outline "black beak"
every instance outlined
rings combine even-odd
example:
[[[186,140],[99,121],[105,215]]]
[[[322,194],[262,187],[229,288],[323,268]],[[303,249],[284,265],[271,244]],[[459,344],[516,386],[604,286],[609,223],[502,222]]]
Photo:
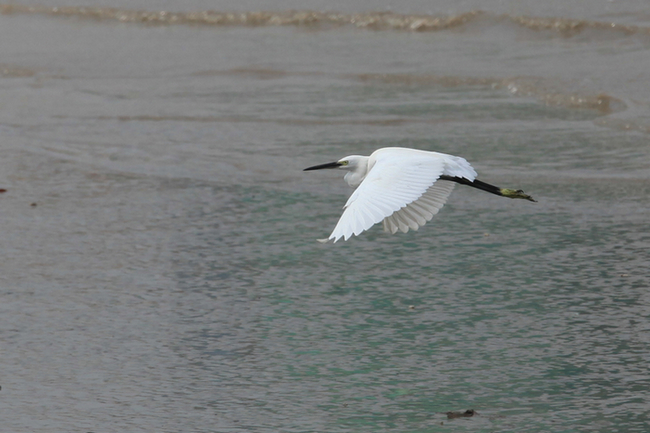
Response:
[[[331,169],[340,167],[342,164],[338,162],[331,162],[329,163],[323,164],[310,167],[304,169],[303,171],[308,171],[324,169]]]

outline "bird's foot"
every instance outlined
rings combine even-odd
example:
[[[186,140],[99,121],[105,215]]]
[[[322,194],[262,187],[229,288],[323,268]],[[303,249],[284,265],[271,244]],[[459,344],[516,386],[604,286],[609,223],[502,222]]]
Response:
[[[518,190],[502,188],[501,190],[500,188],[501,195],[505,197],[516,199],[516,198],[530,200],[528,201],[536,202],[536,200],[531,197],[532,196],[525,194],[523,190]]]

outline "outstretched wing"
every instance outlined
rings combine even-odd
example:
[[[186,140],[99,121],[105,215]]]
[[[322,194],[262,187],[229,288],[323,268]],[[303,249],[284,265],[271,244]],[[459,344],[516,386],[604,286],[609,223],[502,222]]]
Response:
[[[442,180],[438,180],[417,200],[407,205],[383,220],[384,231],[395,234],[398,230],[405,233],[411,229],[416,230],[432,219],[445,204],[456,183]]]
[[[377,223],[384,221],[384,229],[392,233],[398,230],[405,232],[411,229],[417,229],[431,219],[445,203],[454,186],[452,182],[438,180],[442,174],[465,177],[473,179],[477,174],[463,158],[432,152],[417,151],[409,149],[389,148],[377,153],[375,163],[364,180],[350,197],[345,206],[344,211],[334,230],[328,239],[337,242],[342,236],[345,240],[368,229]]]

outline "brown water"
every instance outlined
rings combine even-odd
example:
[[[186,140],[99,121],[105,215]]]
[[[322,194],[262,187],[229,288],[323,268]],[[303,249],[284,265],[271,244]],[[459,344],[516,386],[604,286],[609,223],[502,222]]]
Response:
[[[300,2],[115,1],[21,2],[0,5],[0,179],[2,216],[0,282],[1,432],[95,431],[324,431],[646,432],[649,427],[649,328],[650,86],[650,15],[645,2],[422,2]],[[466,156],[486,182],[527,190],[539,203],[510,201],[459,186],[437,218],[417,232],[387,237],[378,227],[345,243],[323,246],[314,240],[330,233],[350,192],[338,173],[303,173],[304,167],[396,144]],[[473,408],[478,415],[448,420],[445,412]]]

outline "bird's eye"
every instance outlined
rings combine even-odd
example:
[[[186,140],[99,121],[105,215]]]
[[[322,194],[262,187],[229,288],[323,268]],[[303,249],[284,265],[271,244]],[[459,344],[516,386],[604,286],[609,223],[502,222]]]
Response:
[[[342,160],[344,161],[340,161],[340,164],[344,166],[346,166],[350,163],[346,160]]]

